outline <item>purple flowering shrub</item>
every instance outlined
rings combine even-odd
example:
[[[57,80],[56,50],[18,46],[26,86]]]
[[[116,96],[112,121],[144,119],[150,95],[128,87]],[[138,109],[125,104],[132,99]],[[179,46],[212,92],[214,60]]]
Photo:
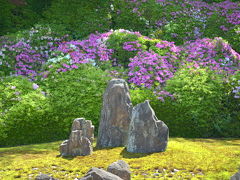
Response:
[[[201,66],[206,67],[206,66],[210,67],[213,71],[218,71],[222,73],[224,73],[233,74],[240,66],[240,54],[233,50],[231,46],[225,41],[221,38],[216,38],[212,39],[204,38],[205,39],[201,39],[191,42],[186,42],[182,48],[183,55],[185,60],[183,63],[188,62],[193,62],[195,67]]]
[[[164,84],[166,80],[167,80],[173,77],[175,70],[175,69],[172,62],[171,63],[171,59],[167,59],[167,57],[161,56],[156,53],[152,51],[148,52],[149,51],[142,52],[140,51],[135,57],[130,59],[129,70],[129,74],[128,72],[129,78],[129,82],[133,83],[139,86],[143,86],[149,88],[156,88]]]
[[[60,42],[67,38],[67,36],[58,37],[58,34],[52,32],[49,27],[36,26],[30,30],[21,32],[17,34],[17,38],[13,40],[10,38],[6,38],[1,41],[5,42],[0,46],[0,55],[1,57],[0,62],[1,76],[16,75],[21,75],[29,77],[31,79],[33,79],[41,73],[43,66],[47,60],[51,55],[51,54],[57,47]]]
[[[92,34],[86,39],[80,41],[76,40],[69,41],[60,43],[56,51],[60,52],[62,56],[69,60],[63,63],[60,64],[63,66],[56,71],[65,71],[73,69],[77,69],[79,64],[90,63],[97,66],[103,66],[107,60],[108,61],[109,61],[112,53],[112,50],[107,48],[106,44],[106,40],[111,32],[107,32],[109,33],[102,33]],[[50,59],[46,62],[50,63],[54,63],[58,62],[61,57],[57,57],[58,59],[57,61],[56,58]]]

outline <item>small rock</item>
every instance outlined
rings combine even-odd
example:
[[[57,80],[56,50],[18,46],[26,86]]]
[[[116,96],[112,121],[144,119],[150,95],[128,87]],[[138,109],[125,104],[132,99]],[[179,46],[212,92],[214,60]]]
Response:
[[[86,176],[83,177],[78,180],[123,180],[123,179],[113,174],[102,169],[96,168],[94,167],[90,169],[86,175]]]
[[[93,151],[92,144],[94,137],[94,127],[91,122],[90,120],[86,120],[83,118],[78,118],[73,121],[71,133],[69,139],[69,140],[62,141],[64,142],[60,145],[60,154],[63,156],[83,156],[90,155],[92,152]]]
[[[110,165],[109,166],[107,169],[107,171],[118,176],[124,180],[130,180],[131,178],[131,172],[129,166],[126,162],[122,160],[118,160],[118,161],[113,163]]]

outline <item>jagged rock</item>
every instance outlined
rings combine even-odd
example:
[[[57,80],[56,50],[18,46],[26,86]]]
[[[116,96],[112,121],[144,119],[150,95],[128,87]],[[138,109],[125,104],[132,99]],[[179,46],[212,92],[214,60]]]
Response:
[[[167,146],[168,141],[169,131],[167,125],[162,121],[158,120],[153,109],[151,107],[148,100],[143,103],[136,105],[133,109],[131,121],[129,129],[128,137],[127,150],[128,152],[141,153],[148,153],[165,151]]]
[[[123,179],[113,174],[102,169],[96,168],[95,167],[91,168],[88,172],[87,175],[82,178],[78,179],[81,180],[123,180]]]
[[[114,79],[109,82],[106,90],[103,97],[103,105],[101,113],[101,118],[99,126],[97,144],[98,147],[112,147],[123,146],[126,144],[129,125],[131,120],[132,106],[129,93],[129,89],[127,83],[122,79]]]
[[[232,176],[230,180],[240,180],[240,169],[237,173]]]
[[[90,120],[86,120],[83,118],[77,118],[79,119],[75,119],[72,125],[72,130],[70,135],[69,140],[65,140],[60,146],[60,154],[63,156],[83,156],[90,155],[92,152],[93,151],[92,144],[94,137],[94,127],[91,122]]]
[[[107,169],[107,171],[118,176],[124,180],[130,180],[131,178],[131,172],[129,166],[126,162],[122,160],[118,160],[118,161],[113,163],[110,165],[109,166]]]
[[[83,118],[78,118],[74,120],[72,126],[72,131],[79,130],[81,130],[84,137],[88,138],[89,139],[91,143],[93,143],[94,137],[94,126],[93,126],[91,121],[90,120],[86,120]]]
[[[40,174],[34,179],[37,180],[57,180],[55,179],[54,178],[49,176],[46,174]]]

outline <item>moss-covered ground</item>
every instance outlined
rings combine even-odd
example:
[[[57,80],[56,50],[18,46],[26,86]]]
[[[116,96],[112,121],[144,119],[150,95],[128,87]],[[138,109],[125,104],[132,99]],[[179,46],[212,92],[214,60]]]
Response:
[[[240,166],[240,139],[196,139],[170,138],[167,150],[166,152],[155,153],[151,154],[137,154],[129,153],[122,147],[103,149],[94,149],[94,153],[89,156],[72,158],[72,157],[65,158],[59,157],[59,153],[58,148],[61,141],[50,143],[4,148],[0,148],[0,178],[5,180],[18,178],[19,179],[32,179],[41,172],[42,173],[51,174],[53,177],[61,179],[72,179],[81,177],[92,167],[106,168],[111,163],[120,159],[124,160],[130,165],[132,173],[132,178],[137,180],[146,179],[201,179],[206,180],[210,179],[219,180],[229,180],[231,175],[235,174]]]

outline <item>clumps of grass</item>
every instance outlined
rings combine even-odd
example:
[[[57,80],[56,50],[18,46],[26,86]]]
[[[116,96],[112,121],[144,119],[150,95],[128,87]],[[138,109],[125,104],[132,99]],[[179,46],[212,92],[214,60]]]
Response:
[[[146,154],[136,153],[128,153],[124,147],[110,148],[102,149],[94,148],[93,154],[89,156],[68,157],[66,158],[59,157],[58,147],[61,142],[57,142],[24,146],[5,148],[0,148],[0,179],[12,179],[16,178],[21,179],[34,179],[40,172],[42,173],[49,174],[56,178],[63,179],[70,179],[79,178],[85,175],[88,170],[92,167],[104,168],[106,169],[109,164],[120,159],[124,160],[130,165],[132,173],[132,179],[140,180],[145,178],[168,179],[202,179],[206,180],[217,179],[227,180],[234,174],[235,174],[240,166],[240,139],[195,139],[171,138],[168,145],[167,151],[158,153]]]

